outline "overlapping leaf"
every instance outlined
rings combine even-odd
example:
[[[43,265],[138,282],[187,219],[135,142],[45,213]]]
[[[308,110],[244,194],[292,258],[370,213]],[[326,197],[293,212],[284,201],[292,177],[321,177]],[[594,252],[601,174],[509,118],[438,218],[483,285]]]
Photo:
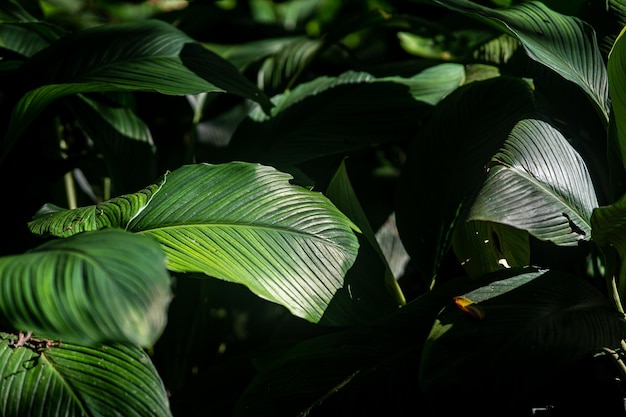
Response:
[[[421,119],[431,111],[431,107],[463,83],[465,73],[463,67],[457,64],[441,64],[423,71],[410,78],[393,77],[377,78],[362,72],[348,72],[336,77],[319,77],[308,83],[301,84],[292,91],[272,98],[275,105],[271,117],[254,111],[250,118],[241,123],[233,136],[230,147],[232,158],[280,164],[294,164],[324,156],[365,148],[375,144],[406,139],[416,131]]]
[[[198,272],[246,285],[259,296],[285,306],[294,314],[312,321],[318,321],[334,298],[336,291],[343,286],[343,277],[354,261],[358,248],[353,224],[321,194],[289,184],[290,176],[267,166],[244,163],[231,163],[220,165],[201,164],[184,166],[166,175],[162,182],[136,194],[123,196],[97,206],[43,215],[29,225],[35,233],[69,234],[68,227],[78,230],[90,230],[108,226],[122,227],[129,231],[151,236],[160,242],[167,255],[169,268],[176,271]]]
[[[48,105],[56,99],[71,94],[110,91],[148,91],[169,94],[191,94],[226,91],[258,101],[267,111],[271,105],[263,93],[237,71],[234,66],[201,46],[175,27],[157,20],[104,26],[76,32],[63,38],[34,56],[22,68],[25,79],[32,83],[32,89],[21,98],[14,110],[5,140],[5,152],[28,124]]]
[[[530,262],[530,247],[528,233],[505,225],[487,222],[470,221],[457,224],[454,231],[452,244],[456,255],[462,266],[470,277],[479,277],[502,269],[528,266]]]
[[[498,404],[512,406],[536,389],[539,381],[547,380],[560,370],[574,363],[585,355],[589,355],[604,347],[615,347],[619,345],[622,335],[620,316],[608,303],[605,297],[581,278],[556,271],[537,271],[531,270],[466,294],[465,298],[478,303],[482,312],[482,320],[453,305],[443,310],[436,321],[424,349],[419,381],[433,401],[444,400],[451,390],[460,392],[459,401],[468,401],[476,397],[497,398]],[[441,403],[441,410],[451,412],[454,405]]]
[[[54,347],[46,347],[44,342],[27,341],[23,347],[10,346],[18,341],[16,336],[0,332],[0,378],[4,381],[0,385],[0,408],[3,416],[59,416],[76,417],[83,416],[164,417],[171,416],[166,390],[149,358],[140,348],[117,344],[90,348],[63,342],[54,342]]]
[[[619,200],[609,206],[599,207],[594,210],[591,218],[592,232],[592,239],[605,253],[607,260],[607,264],[612,268],[617,268],[617,265],[611,265],[612,260],[611,251],[616,251],[617,255],[621,261],[620,271],[614,270],[611,273],[619,274],[617,278],[617,285],[620,297],[626,301],[626,196],[622,196]]]
[[[469,215],[469,220],[483,220],[506,224],[528,232],[539,239],[553,242],[558,245],[571,246],[577,245],[579,240],[589,240],[591,236],[591,213],[598,205],[593,184],[585,163],[581,157],[560,133],[547,123],[538,120],[528,119],[518,123],[509,136],[502,149],[494,156],[487,179],[475,201]]]
[[[0,310],[7,321],[15,328],[43,334],[47,336],[85,344],[92,344],[107,341],[122,341],[144,346],[151,346],[161,333],[166,323],[168,306],[170,299],[170,280],[165,265],[165,256],[157,243],[148,238],[113,229],[82,234],[66,239],[49,242],[24,254],[0,258]]]
[[[609,139],[610,145],[614,147],[621,163],[618,169],[622,172],[626,167],[626,87],[626,48],[626,44],[625,29],[619,36],[614,44],[609,56],[608,65],[608,75],[611,100],[612,116],[611,124],[615,128],[610,130]]]
[[[465,0],[434,0],[435,3],[479,19],[506,31],[519,40],[529,56],[534,60],[546,66],[568,80],[579,86],[588,96],[605,123],[608,121],[609,108],[608,101],[608,85],[605,64],[598,46],[595,32],[592,27],[580,19],[572,16],[566,16],[551,10],[539,1],[528,1],[516,6],[504,9],[493,9]]]

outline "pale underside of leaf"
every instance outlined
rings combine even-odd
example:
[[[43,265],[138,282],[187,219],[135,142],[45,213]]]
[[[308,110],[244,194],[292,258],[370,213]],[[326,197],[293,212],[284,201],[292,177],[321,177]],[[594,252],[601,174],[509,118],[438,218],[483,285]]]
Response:
[[[579,18],[563,15],[551,10],[541,2],[530,1],[505,9],[494,9],[464,0],[435,0],[441,5],[468,14],[508,32],[519,40],[529,56],[580,87],[594,104],[604,123],[608,121],[609,109],[607,71],[598,45],[595,32],[592,27]]]
[[[592,181],[583,160],[555,128],[544,122],[528,119],[520,122],[512,131],[503,148],[495,157],[487,179],[474,203],[469,215],[469,220],[483,220],[506,224],[527,231],[537,238],[568,246],[576,245],[580,239],[589,240],[591,236],[590,214],[598,205]]]

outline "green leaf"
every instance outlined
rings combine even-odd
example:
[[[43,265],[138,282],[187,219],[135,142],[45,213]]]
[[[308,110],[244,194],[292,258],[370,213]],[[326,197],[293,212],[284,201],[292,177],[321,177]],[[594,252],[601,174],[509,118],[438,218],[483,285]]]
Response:
[[[530,271],[466,294],[463,297],[477,302],[473,305],[484,313],[482,320],[475,318],[453,305],[444,309],[434,325],[423,352],[420,382],[426,393],[444,414],[455,409],[456,405],[444,401],[452,391],[459,393],[457,400],[463,402],[478,398],[492,398],[508,406],[517,405],[545,381],[584,356],[589,355],[604,347],[618,347],[622,337],[620,316],[608,303],[605,297],[582,278],[556,271]],[[507,409],[498,409],[506,414]]]
[[[378,388],[384,389],[385,409],[392,409],[397,404],[387,404],[389,399],[406,395],[410,409],[419,408],[420,390],[415,381],[422,349],[438,313],[456,295],[461,294],[496,280],[511,277],[511,270],[491,275],[485,279],[469,280],[454,280],[447,282],[391,313],[374,321],[309,339],[298,343],[260,362],[259,371],[239,399],[233,415],[238,417],[287,416],[305,415],[309,412],[319,415],[318,409],[337,398],[348,410],[353,401],[355,409],[364,403],[363,392],[375,396],[379,395]],[[393,379],[386,381],[390,373],[395,377],[397,371],[401,375],[408,373],[409,390],[403,383],[407,380]],[[357,391],[355,397],[350,396],[352,387]],[[277,409],[274,405],[288,397]]]
[[[3,365],[0,372],[0,408],[5,416],[72,416],[164,417],[171,416],[167,394],[157,372],[146,353],[139,348],[120,344],[107,345],[91,348],[63,342],[53,342],[55,347],[40,347],[31,339],[23,347],[12,347],[17,338],[6,333],[0,333],[0,361]]]
[[[22,5],[18,3],[14,0],[5,0],[0,5],[0,22],[37,22],[37,19],[26,10]]]
[[[328,198],[348,217],[357,225],[362,232],[362,236],[366,241],[359,245],[359,253],[355,263],[346,276],[343,288],[338,291],[333,304],[333,310],[326,312],[326,318],[336,310],[336,315],[348,313],[351,317],[350,321],[356,323],[363,323],[379,317],[406,303],[405,298],[377,242],[376,237],[352,187],[345,164],[342,162],[332,179],[326,191]]]
[[[137,193],[120,197],[99,205],[44,215],[30,223],[32,232],[65,235],[68,227],[78,230],[92,230],[107,226],[120,227],[132,232],[151,236],[160,242],[167,255],[169,268],[174,271],[197,272],[245,285],[261,297],[285,306],[295,315],[315,322],[319,320],[343,284],[343,277],[356,258],[358,243],[353,231],[356,227],[321,194],[288,183],[291,177],[270,167],[254,164],[233,162],[221,165],[200,164],[184,166],[166,175],[163,181]]]
[[[453,225],[459,215],[471,204],[471,200],[484,181],[486,165],[502,144],[515,123],[535,110],[531,89],[524,81],[512,78],[499,77],[463,86],[447,97],[436,107],[433,116],[420,132],[412,145],[400,177],[396,210],[396,216],[399,232],[406,249],[428,283],[435,275],[442,257],[448,249]]]
[[[621,265],[617,282],[620,297],[626,300],[626,264],[625,260],[626,256],[626,194],[616,202],[608,206],[601,207],[594,209],[591,219],[592,233],[592,241],[598,245],[607,255],[614,249],[621,260]]]
[[[520,41],[530,58],[544,65],[575,84],[583,90],[592,102],[606,124],[609,114],[608,89],[606,69],[593,28],[582,20],[575,17],[563,15],[551,10],[541,2],[529,1],[510,8],[502,9],[493,9],[465,0],[433,0],[437,4],[461,12],[494,26],[515,37]]]
[[[162,332],[167,319],[166,310],[170,300],[170,280],[165,265],[165,257],[159,245],[151,239],[117,230],[105,230],[98,232],[85,233],[70,238],[48,242],[24,254],[0,258],[0,309],[3,315],[14,328],[33,332],[82,344],[93,344],[105,341],[122,341],[144,346],[151,346]]]
[[[547,123],[537,120],[528,119],[519,122],[512,131],[502,149],[495,155],[489,168],[489,174],[469,213],[469,219],[488,221],[505,224],[526,231],[537,238],[565,246],[576,246],[580,240],[589,240],[591,236],[591,213],[598,205],[593,184],[585,163],[582,158],[559,132]]]
[[[528,233],[502,224],[488,222],[470,221],[458,224],[454,231],[452,244],[457,258],[470,277],[479,277],[491,272],[509,268],[530,266],[530,247]]]
[[[36,53],[46,48],[52,43],[65,34],[64,30],[51,24],[44,22],[23,22],[19,23],[4,23],[0,24],[0,47],[9,50],[25,57],[31,57]]]
[[[151,20],[141,22],[102,26],[79,31],[65,37],[35,56],[22,66],[24,77],[33,83],[33,89],[25,94],[16,105],[6,135],[4,149],[5,153],[21,133],[45,107],[60,97],[81,93],[115,91],[145,91],[176,95],[206,92],[231,92],[258,101],[268,112],[271,104],[265,96],[231,64],[201,46],[173,26],[161,21]],[[82,54],[75,54],[78,49]]]
[[[417,128],[421,118],[431,111],[429,104],[434,104],[459,86],[464,80],[463,66],[456,64],[442,64],[423,71],[410,78],[392,77],[376,79],[368,73],[348,72],[336,77],[319,77],[309,83],[301,84],[292,91],[272,98],[275,106],[270,117],[254,111],[251,116],[240,124],[233,137],[230,146],[230,160],[239,159],[276,164],[294,164],[324,156],[366,148],[374,144],[407,139]]]
[[[609,146],[614,147],[619,159],[621,163],[618,169],[622,172],[626,167],[626,89],[623,87],[626,86],[626,41],[625,39],[626,27],[620,34],[614,44],[609,55],[608,64],[608,72],[609,88],[611,100],[612,118],[611,122],[614,128],[609,130]]]

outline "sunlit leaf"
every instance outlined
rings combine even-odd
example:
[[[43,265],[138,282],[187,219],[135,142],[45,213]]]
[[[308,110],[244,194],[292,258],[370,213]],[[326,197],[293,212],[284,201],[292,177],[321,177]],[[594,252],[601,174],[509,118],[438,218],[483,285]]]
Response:
[[[605,64],[598,46],[595,32],[592,27],[579,18],[554,12],[542,3],[537,1],[528,1],[513,7],[502,9],[494,9],[465,0],[434,0],[435,3],[456,11],[462,12],[494,26],[517,38],[532,59],[546,66],[582,89],[592,102],[605,123],[608,121],[609,108],[608,101],[608,85]]]
[[[318,322],[344,282],[344,275],[353,263],[358,251],[358,243],[353,230],[355,226],[321,194],[289,184],[290,176],[267,166],[244,163],[230,163],[221,165],[200,164],[184,166],[166,175],[163,181],[135,194],[129,194],[95,206],[43,214],[30,224],[31,231],[40,234],[68,235],[68,229],[91,230],[109,226],[124,228],[129,231],[153,237],[160,242],[168,257],[168,268],[175,271],[198,272],[245,285],[258,295],[288,308],[294,315]]]
[[[325,156],[369,147],[376,144],[407,139],[416,131],[422,118],[431,111],[430,105],[435,104],[459,86],[464,81],[464,68],[457,64],[442,64],[427,69],[410,78],[394,77],[376,78],[365,72],[348,72],[336,77],[319,77],[310,82],[299,85],[290,92],[276,96],[272,100],[275,106],[270,117],[258,111],[252,113],[250,118],[241,123],[233,136],[229,150],[230,159],[239,159],[277,164],[293,164]]]
[[[495,222],[505,224],[526,231],[539,239],[553,242],[558,245],[575,246],[581,240],[589,240],[591,236],[591,213],[598,205],[593,184],[585,163],[582,158],[559,132],[547,123],[538,120],[528,119],[518,123],[512,131],[501,150],[495,155],[489,169],[489,176],[471,208],[469,219]]]
[[[70,238],[48,242],[24,254],[0,258],[0,310],[8,322],[15,328],[43,334],[47,336],[84,344],[92,344],[108,341],[122,341],[144,346],[151,346],[161,333],[166,323],[166,312],[170,299],[170,280],[165,265],[165,257],[159,245],[151,239],[118,230],[106,230],[81,234]]]

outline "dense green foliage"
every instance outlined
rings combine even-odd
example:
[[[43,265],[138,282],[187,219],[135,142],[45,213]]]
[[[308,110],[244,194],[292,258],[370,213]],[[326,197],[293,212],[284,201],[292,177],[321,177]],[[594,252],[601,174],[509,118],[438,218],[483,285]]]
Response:
[[[4,416],[207,416],[448,415],[455,413],[502,416],[567,415],[574,410],[602,416],[625,415],[624,300],[626,293],[626,42],[620,34],[626,23],[626,8],[621,1],[313,0],[188,1],[8,0],[0,4],[0,172],[2,176],[4,230],[0,256],[0,413]]]

